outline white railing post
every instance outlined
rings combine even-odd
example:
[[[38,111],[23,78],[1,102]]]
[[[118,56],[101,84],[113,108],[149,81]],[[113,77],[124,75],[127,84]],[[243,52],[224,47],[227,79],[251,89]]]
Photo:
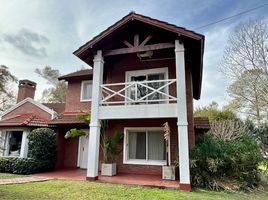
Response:
[[[178,128],[178,143],[179,149],[180,181],[180,185],[181,189],[188,190],[192,189],[191,188],[190,181],[189,158],[188,130],[187,113],[186,87],[185,68],[185,64],[184,45],[179,40],[175,40],[175,50],[176,68],[177,90],[177,108],[178,120],[177,124]]]
[[[102,94],[101,85],[103,82],[103,67],[104,63],[101,51],[97,51],[97,53],[94,58],[93,75],[94,73],[93,79],[92,90],[91,113],[90,127],[89,140],[88,153],[87,174],[87,180],[97,180],[98,178],[98,171],[99,155],[100,133],[99,107],[99,104],[101,100]]]
[[[138,90],[137,92],[138,88],[136,81],[135,83],[135,101],[139,100],[138,99]]]

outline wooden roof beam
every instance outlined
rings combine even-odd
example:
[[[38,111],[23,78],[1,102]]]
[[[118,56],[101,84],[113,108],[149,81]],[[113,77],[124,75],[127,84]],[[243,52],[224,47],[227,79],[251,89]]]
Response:
[[[175,44],[171,43],[158,43],[160,44],[156,44],[141,46],[136,46],[128,48],[124,48],[111,50],[103,50],[103,56],[108,56],[124,54],[133,53],[142,52],[144,51],[157,50],[170,48],[174,48],[175,46]]]
[[[143,46],[147,44],[147,43],[153,36],[151,33],[150,35],[146,37],[142,43],[141,42],[140,46]]]

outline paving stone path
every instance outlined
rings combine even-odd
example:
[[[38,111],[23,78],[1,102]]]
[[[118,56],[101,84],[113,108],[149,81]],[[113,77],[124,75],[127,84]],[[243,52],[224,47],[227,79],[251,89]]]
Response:
[[[16,178],[4,179],[0,179],[0,185],[15,184],[25,183],[32,182],[38,182],[50,180],[51,178],[40,177],[34,176],[25,176],[27,177]]]

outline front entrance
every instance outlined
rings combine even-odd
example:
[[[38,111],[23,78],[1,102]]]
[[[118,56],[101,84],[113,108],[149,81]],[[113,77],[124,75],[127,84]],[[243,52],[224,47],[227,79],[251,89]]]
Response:
[[[85,169],[87,168],[88,154],[88,136],[80,136],[79,139],[79,144],[78,159],[78,163],[80,168]]]

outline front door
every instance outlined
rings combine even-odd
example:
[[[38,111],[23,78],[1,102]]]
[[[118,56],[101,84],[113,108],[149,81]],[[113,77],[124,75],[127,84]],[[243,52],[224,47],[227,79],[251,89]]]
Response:
[[[80,144],[79,147],[80,145],[79,154],[80,154],[79,159],[79,164],[80,168],[86,169],[87,168],[88,152],[88,136],[80,136],[79,140]]]

